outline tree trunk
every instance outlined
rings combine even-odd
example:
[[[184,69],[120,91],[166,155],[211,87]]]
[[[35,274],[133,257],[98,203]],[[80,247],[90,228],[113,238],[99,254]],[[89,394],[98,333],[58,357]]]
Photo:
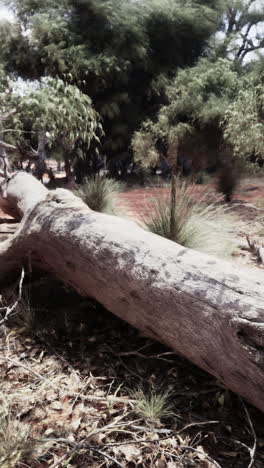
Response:
[[[37,158],[35,164],[35,173],[37,178],[42,181],[43,176],[45,173],[47,169],[46,162],[46,150],[47,138],[45,132],[41,132],[38,136],[38,143]]]
[[[150,336],[164,343],[219,379],[225,386],[241,395],[264,412],[264,291],[264,273],[260,270],[246,270],[223,261],[188,249],[144,230],[132,221],[94,212],[70,192],[63,189],[50,192],[28,173],[19,173],[7,182],[6,195],[10,210],[16,209],[23,217],[18,230],[12,238],[0,243],[0,281],[3,285],[9,272],[20,268],[29,256],[32,263],[52,273],[75,288],[81,295],[93,297],[109,310]]]

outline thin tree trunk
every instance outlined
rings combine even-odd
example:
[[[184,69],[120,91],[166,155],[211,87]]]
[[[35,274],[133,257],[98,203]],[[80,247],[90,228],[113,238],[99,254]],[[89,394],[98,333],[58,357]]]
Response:
[[[178,155],[178,139],[172,138],[169,143],[168,158],[171,168],[171,175],[172,173],[171,182],[171,188],[170,211],[171,209],[170,218],[170,238],[173,240],[176,236],[176,200],[177,180],[176,175],[177,171]]]
[[[175,243],[145,231],[132,221],[94,212],[70,192],[61,188],[51,193],[28,173],[19,173],[7,183],[7,201],[12,209],[16,208],[24,216],[14,237],[0,244],[0,283],[4,284],[9,273],[20,269],[23,262],[27,265],[29,257],[32,264],[52,273],[68,284],[72,285],[81,295],[95,298],[109,310],[150,336],[164,343],[219,379],[225,386],[241,395],[264,412],[264,272],[256,269],[248,270],[200,253],[185,248]]]
[[[171,185],[171,189],[170,208],[171,211],[170,216],[170,239],[172,239],[172,240],[176,238],[176,227],[177,229],[176,222],[176,199],[177,181],[176,174],[172,174]]]
[[[69,182],[71,181],[73,176],[72,174],[71,163],[69,158],[65,155],[64,156],[65,168],[65,172],[68,183]]]
[[[35,169],[36,177],[40,180],[42,181],[43,176],[47,169],[46,164],[46,148],[47,140],[45,132],[41,132],[38,136],[38,143],[37,158],[35,164]]]

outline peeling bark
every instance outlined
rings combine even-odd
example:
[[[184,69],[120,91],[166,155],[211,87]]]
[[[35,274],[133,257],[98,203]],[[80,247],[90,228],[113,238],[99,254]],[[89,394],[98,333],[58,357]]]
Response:
[[[132,221],[94,212],[87,207],[81,200],[65,189],[60,189],[50,192],[29,174],[19,173],[7,183],[6,191],[7,197],[6,202],[13,211],[15,207],[22,217],[19,228],[12,238],[0,244],[0,283],[4,283],[7,274],[19,267],[29,256],[32,263],[54,274],[63,281],[74,287],[81,295],[95,298],[109,310],[150,336],[164,343],[219,379],[226,387],[239,394],[264,412],[264,292],[264,273],[257,269],[246,270],[224,261],[188,249],[144,230]]]

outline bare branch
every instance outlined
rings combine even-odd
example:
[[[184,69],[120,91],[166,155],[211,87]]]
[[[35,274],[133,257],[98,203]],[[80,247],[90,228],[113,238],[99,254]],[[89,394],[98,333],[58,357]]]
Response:
[[[22,268],[21,275],[19,283],[19,292],[17,300],[16,300],[12,306],[4,307],[1,309],[6,311],[6,313],[4,317],[0,322],[0,327],[5,324],[10,317],[15,311],[17,307],[17,306],[20,301],[22,297],[22,291],[25,274],[24,268]]]
[[[1,139],[0,142],[0,148],[4,148],[7,151],[12,153],[13,152],[18,152],[18,148],[17,147],[4,142]]]
[[[242,36],[243,41],[236,55],[237,59],[239,59],[244,50],[245,50],[248,39],[248,36],[251,29],[253,25],[253,23],[249,23],[245,32]]]

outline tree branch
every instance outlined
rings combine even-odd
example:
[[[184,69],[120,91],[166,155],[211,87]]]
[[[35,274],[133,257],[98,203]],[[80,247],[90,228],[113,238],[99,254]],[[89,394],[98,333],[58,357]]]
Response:
[[[252,45],[251,47],[247,47],[241,55],[239,60],[240,60],[241,63],[245,57],[249,52],[253,52],[260,49],[264,48],[264,41],[260,41],[262,42],[255,46],[251,40]]]
[[[253,25],[253,23],[250,23],[247,28],[244,35],[242,35],[243,40],[241,45],[236,55],[236,57],[238,60],[240,56],[245,49],[248,40],[248,36],[251,29]]]
[[[4,148],[7,151],[12,152],[10,153],[19,152],[18,148],[17,147],[4,142],[1,139],[0,141],[0,148]]]

